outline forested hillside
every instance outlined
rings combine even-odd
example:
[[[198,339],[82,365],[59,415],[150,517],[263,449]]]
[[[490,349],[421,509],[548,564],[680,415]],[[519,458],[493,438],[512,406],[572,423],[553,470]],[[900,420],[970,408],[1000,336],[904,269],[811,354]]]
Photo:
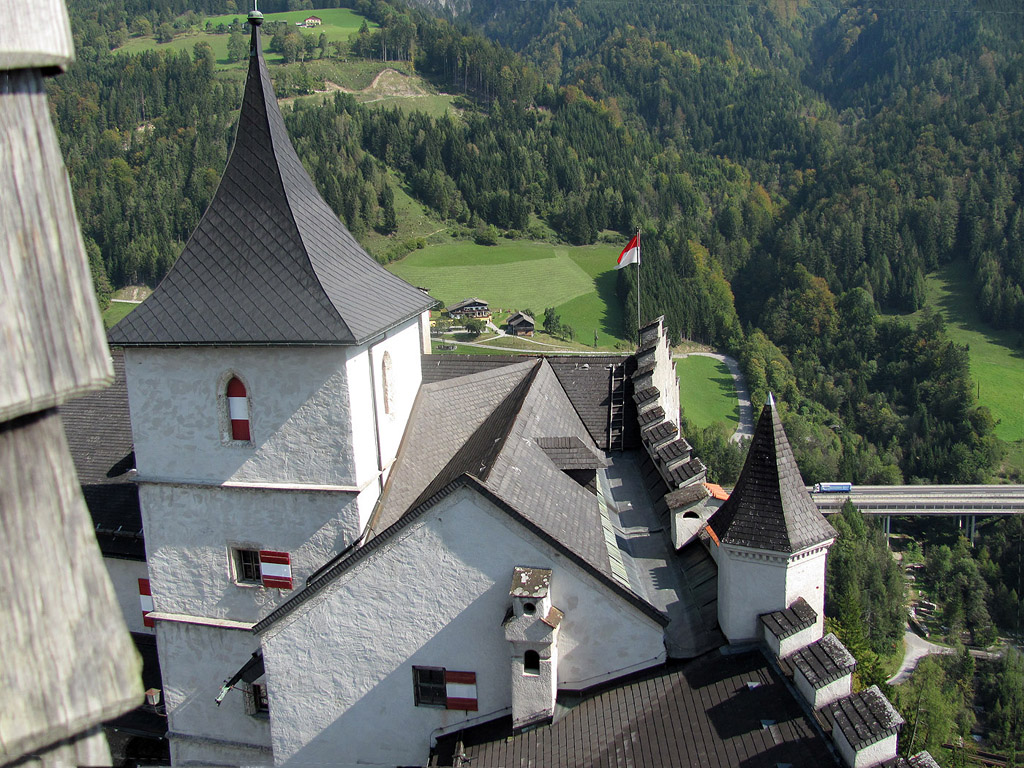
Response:
[[[980,308],[992,325],[1024,331],[1024,213],[1019,179],[1024,161],[1024,55],[1019,48],[1024,16],[1009,0],[895,3],[884,9],[818,0],[761,5],[478,1],[455,21],[382,0],[356,0],[354,9],[380,26],[361,30],[344,55],[408,60],[439,88],[465,96],[461,115],[440,117],[369,108],[340,93],[322,105],[297,103],[285,116],[299,153],[325,197],[355,234],[395,231],[393,178],[455,234],[496,227],[512,237],[558,237],[575,244],[594,242],[602,232],[644,231],[644,315],[665,314],[673,333],[719,346],[741,358],[757,405],[776,390],[807,482],[839,478],[861,482],[984,481],[1000,454],[989,413],[976,404],[965,351],[950,342],[937,315],[912,325],[883,315],[922,307],[925,274],[951,259],[970,262]],[[186,9],[174,0],[71,0],[80,64],[50,87],[83,226],[98,262],[115,285],[159,280],[208,203],[223,167],[239,97],[238,79],[218,76],[208,46],[183,53],[110,54],[110,48],[147,27],[186,31],[200,12],[235,12],[235,0],[214,0]],[[620,272],[620,295],[631,317],[638,297],[632,270]],[[263,11],[282,10],[286,4],[262,3]],[[315,56],[342,55],[320,47]]]

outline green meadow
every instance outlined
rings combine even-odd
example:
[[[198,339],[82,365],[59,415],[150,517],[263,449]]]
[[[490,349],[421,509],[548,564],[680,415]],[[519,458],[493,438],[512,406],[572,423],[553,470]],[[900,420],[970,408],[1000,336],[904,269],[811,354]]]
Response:
[[[214,29],[220,24],[229,24],[236,20],[245,21],[245,12],[204,18],[197,27],[177,35],[169,43],[158,43],[153,35],[131,38],[115,52],[134,53],[150,50],[192,51],[197,42],[206,42],[211,46],[219,69],[229,68],[243,70],[247,67],[247,60],[231,63],[227,59],[227,46],[229,35],[204,31],[208,20]],[[364,21],[363,17],[348,9],[337,8],[312,11],[296,11],[268,14],[264,17],[265,22],[274,21],[283,21],[302,33],[317,36],[326,34],[328,42],[340,41],[347,43],[350,36],[358,31]],[[263,35],[261,39],[264,55],[268,63],[280,62],[282,57],[269,51],[271,36]],[[313,14],[322,19],[322,26],[307,29],[293,26]],[[377,24],[367,21],[370,28],[376,28]]]
[[[969,266],[964,262],[955,262],[946,265],[926,279],[926,297],[927,305],[940,312],[945,320],[950,338],[957,343],[968,346],[972,378],[977,384],[980,404],[988,407],[997,423],[995,435],[1007,442],[1020,442],[1024,436],[1024,354],[1018,345],[1020,333],[995,330],[982,320],[975,304],[972,278]]]
[[[623,343],[621,305],[615,294],[615,249],[606,245],[576,247],[524,241],[502,243],[495,246],[481,246],[471,242],[455,241],[445,244],[429,246],[389,265],[388,269],[412,284],[429,289],[432,295],[448,305],[465,298],[477,297],[487,301],[495,311],[533,309],[540,324],[545,307],[556,307],[563,323],[574,328],[578,342],[591,346],[597,330],[599,348],[612,348]]]
[[[733,429],[739,422],[739,407],[735,391],[734,381],[725,363],[710,357],[692,355],[675,362],[680,389],[680,405],[685,416],[692,425],[698,428],[704,428],[719,421]]]

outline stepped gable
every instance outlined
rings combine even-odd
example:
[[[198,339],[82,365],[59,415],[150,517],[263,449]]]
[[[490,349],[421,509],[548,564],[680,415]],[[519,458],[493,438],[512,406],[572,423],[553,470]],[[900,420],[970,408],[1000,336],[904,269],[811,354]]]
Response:
[[[854,750],[860,750],[898,732],[905,721],[875,684],[860,692],[834,702],[826,707],[826,715],[843,734],[847,741]]]
[[[797,651],[791,658],[791,662],[804,676],[813,688],[819,689],[853,672],[856,666],[856,660],[834,634],[830,633],[819,640]]]
[[[710,520],[710,527],[721,542],[760,549],[790,553],[833,539],[837,534],[818,510],[803,484],[791,447],[786,436],[773,399],[769,397],[756,427],[749,451],[739,479],[729,498]]]
[[[803,597],[798,597],[789,608],[761,615],[760,620],[773,634],[777,638],[781,640],[792,636],[799,632],[812,626],[817,620],[817,614]]]
[[[216,195],[177,261],[151,296],[109,332],[109,343],[121,345],[359,344],[429,308],[435,302],[418,289],[389,273],[365,252],[318,193],[289,140],[259,45],[259,16],[253,22],[249,67],[235,142]]]

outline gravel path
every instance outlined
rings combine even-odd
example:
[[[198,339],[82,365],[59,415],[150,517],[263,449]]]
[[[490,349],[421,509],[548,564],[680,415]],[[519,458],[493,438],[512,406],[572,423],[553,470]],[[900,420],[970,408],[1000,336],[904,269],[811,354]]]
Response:
[[[908,628],[905,632],[905,653],[902,665],[893,677],[886,682],[891,685],[902,683],[908,679],[923,656],[934,654],[952,654],[952,649],[929,642],[912,631]]]

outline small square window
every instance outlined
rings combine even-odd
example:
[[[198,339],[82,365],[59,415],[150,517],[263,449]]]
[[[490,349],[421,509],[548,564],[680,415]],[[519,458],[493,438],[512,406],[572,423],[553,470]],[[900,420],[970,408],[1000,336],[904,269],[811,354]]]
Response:
[[[447,695],[444,668],[430,667],[413,667],[415,705],[420,706],[436,706],[445,707],[447,703]]]
[[[266,684],[259,684],[253,683],[245,686],[245,703],[246,713],[253,716],[265,716],[269,715],[269,700]]]
[[[233,549],[235,564],[235,575],[237,583],[246,584],[262,584],[260,556],[258,550],[242,549]]]

